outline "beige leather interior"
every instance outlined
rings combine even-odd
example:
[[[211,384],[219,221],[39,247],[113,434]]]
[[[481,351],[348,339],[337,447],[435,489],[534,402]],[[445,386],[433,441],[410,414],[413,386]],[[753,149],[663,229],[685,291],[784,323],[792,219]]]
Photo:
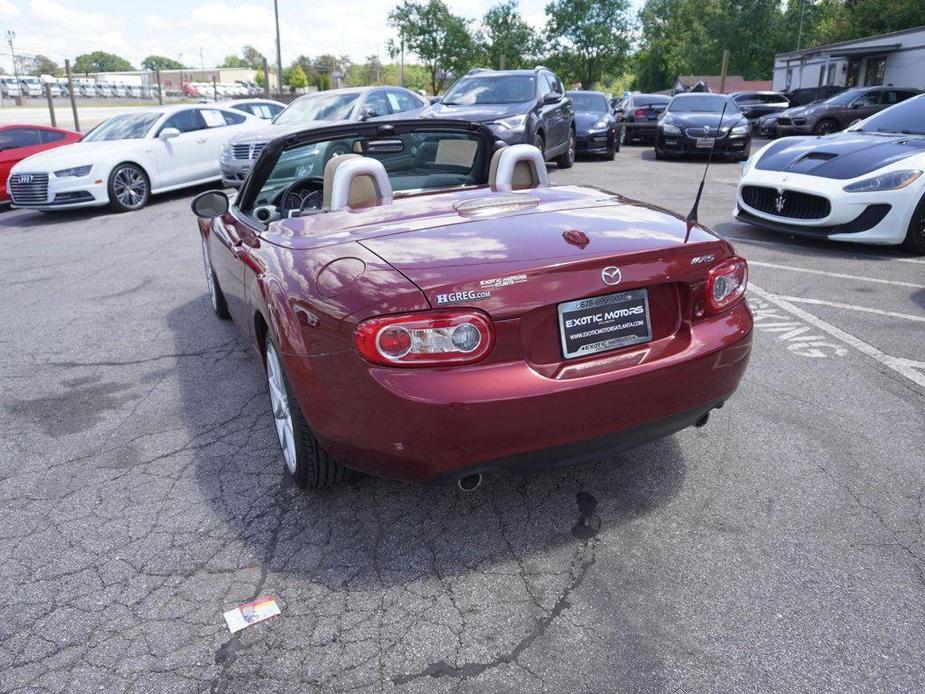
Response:
[[[375,203],[379,197],[374,179],[369,175],[359,175],[353,177],[350,183],[348,206],[352,206],[370,203]]]
[[[540,180],[531,162],[522,159],[515,164],[511,185],[513,189],[533,188],[540,185]],[[493,187],[497,184],[497,173],[499,161],[503,151],[503,148],[496,151],[493,156],[490,163],[489,178],[489,185]]]
[[[361,157],[357,154],[345,154],[330,159],[325,166],[323,177],[323,209],[329,209],[331,204],[331,194],[333,187],[334,174],[338,167],[346,161]],[[352,189],[351,192],[351,205],[353,194]]]

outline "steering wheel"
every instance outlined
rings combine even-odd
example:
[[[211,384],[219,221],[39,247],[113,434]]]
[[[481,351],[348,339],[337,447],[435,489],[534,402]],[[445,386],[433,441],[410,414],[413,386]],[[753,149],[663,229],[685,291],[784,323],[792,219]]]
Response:
[[[307,209],[321,209],[323,201],[323,177],[311,175],[303,177],[296,180],[283,190],[278,199],[277,205],[281,219],[287,219],[293,212],[299,213]]]

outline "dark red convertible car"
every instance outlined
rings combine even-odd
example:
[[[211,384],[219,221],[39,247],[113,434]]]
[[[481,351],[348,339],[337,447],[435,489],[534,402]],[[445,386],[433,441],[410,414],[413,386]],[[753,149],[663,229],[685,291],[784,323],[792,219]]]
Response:
[[[458,121],[395,121],[343,124],[291,133],[269,142],[232,205],[223,192],[204,192],[194,200],[212,306],[220,318],[232,317],[264,362],[274,420],[286,466],[300,486],[318,488],[338,481],[347,467],[394,479],[458,483],[472,489],[486,472],[526,472],[545,466],[595,459],[705,422],[735,392],[750,355],[752,318],[744,298],[748,267],[726,241],[676,215],[596,188],[550,185],[540,152],[528,144],[500,148],[484,125]]]

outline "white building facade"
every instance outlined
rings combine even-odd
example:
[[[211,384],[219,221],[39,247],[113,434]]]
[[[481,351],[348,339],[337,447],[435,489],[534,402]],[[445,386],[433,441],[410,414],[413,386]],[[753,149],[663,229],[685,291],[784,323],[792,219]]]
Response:
[[[775,55],[773,90],[781,92],[813,87],[832,86],[844,87],[889,85],[925,89],[925,26],[916,28]]]

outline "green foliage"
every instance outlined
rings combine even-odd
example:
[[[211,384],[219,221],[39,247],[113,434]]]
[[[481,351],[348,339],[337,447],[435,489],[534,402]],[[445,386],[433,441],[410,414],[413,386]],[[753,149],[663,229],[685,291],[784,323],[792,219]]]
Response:
[[[475,52],[475,45],[466,19],[452,14],[442,0],[429,0],[425,2],[405,1],[389,14],[389,24],[399,32],[399,44],[389,41],[389,50],[393,58],[397,55],[401,45],[420,59],[429,70],[432,93],[438,93],[443,87],[450,73],[457,75],[464,73],[471,65]]]
[[[249,68],[257,70],[262,70],[265,57],[254,46],[245,45],[242,49],[240,56],[236,55],[227,55],[220,67],[225,68]]]
[[[43,75],[62,76],[64,73],[61,67],[54,61],[46,56],[40,54],[30,58],[19,58],[20,71],[28,75],[38,76]]]
[[[155,55],[149,55],[142,61],[141,65],[143,69],[152,71],[156,70],[185,69],[184,65],[178,61],[165,56]]]
[[[624,67],[629,47],[631,20],[629,13],[629,0],[554,0],[545,7],[547,18],[546,35],[553,53],[550,62],[564,82],[581,82],[584,88],[590,89],[606,75],[621,71]]]
[[[134,70],[133,66],[125,59],[117,55],[103,51],[94,51],[90,53],[77,56],[74,63],[74,72],[87,74],[93,72],[111,72],[130,71]]]
[[[264,88],[265,84],[265,79],[264,74],[262,69],[257,71],[254,77],[254,81],[259,87]]]
[[[287,83],[291,88],[300,89],[307,87],[309,83],[306,74],[300,65],[295,65],[290,71],[288,76]]]
[[[479,60],[485,67],[502,68],[502,58],[507,69],[529,68],[536,64],[536,56],[542,51],[542,42],[530,25],[525,22],[519,12],[517,0],[501,0],[498,4],[489,9],[481,21],[481,27],[475,38]]]

